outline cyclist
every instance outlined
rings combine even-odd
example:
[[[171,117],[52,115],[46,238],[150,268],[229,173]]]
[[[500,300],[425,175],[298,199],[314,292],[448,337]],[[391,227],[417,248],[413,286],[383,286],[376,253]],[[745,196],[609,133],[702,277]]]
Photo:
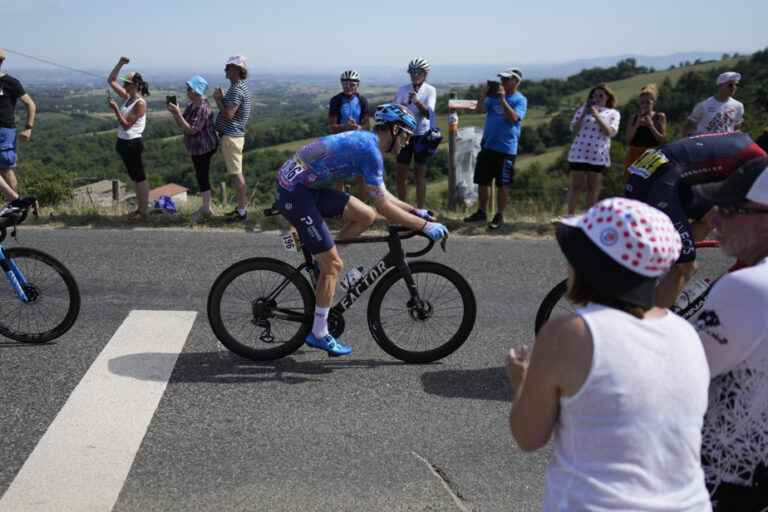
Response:
[[[374,115],[374,131],[351,131],[320,138],[305,146],[281,166],[277,173],[277,207],[281,213],[298,231],[302,244],[314,255],[319,268],[316,290],[316,306],[312,330],[305,340],[309,346],[325,350],[331,357],[351,354],[351,349],[329,334],[327,326],[328,315],[338,276],[343,265],[324,217],[342,217],[343,225],[337,236],[342,239],[352,238],[361,234],[372,224],[379,212],[387,221],[425,233],[432,241],[447,237],[448,229],[435,221],[430,211],[415,208],[401,201],[388,192],[384,183],[384,167],[382,153],[397,154],[408,142],[416,127],[416,118],[404,107],[397,104],[385,104],[378,107]],[[360,200],[334,188],[332,184],[335,179],[362,176],[369,195],[374,202],[375,211]]]
[[[629,168],[630,177],[626,185],[625,194],[628,198],[640,200],[663,211],[669,215],[682,240],[683,246],[678,262],[661,281],[657,289],[657,306],[670,307],[696,270],[695,242],[704,238],[710,230],[708,216],[713,204],[691,191],[693,185],[723,180],[739,169],[746,166],[765,166],[768,161],[767,153],[744,132],[703,134],[678,140],[644,152]]]

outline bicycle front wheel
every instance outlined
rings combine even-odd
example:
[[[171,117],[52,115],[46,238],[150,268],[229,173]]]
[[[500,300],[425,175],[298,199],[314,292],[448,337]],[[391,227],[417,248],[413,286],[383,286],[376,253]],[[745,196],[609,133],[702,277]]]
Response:
[[[224,346],[238,355],[256,361],[267,361],[283,357],[297,350],[303,343],[311,328],[315,300],[312,288],[298,270],[283,262],[267,258],[253,258],[236,263],[224,271],[214,283],[209,294],[207,309],[209,321],[214,333]]]
[[[17,247],[5,250],[6,257],[17,266],[23,279],[19,279],[21,287],[27,297],[27,301],[22,301],[9,282],[0,292],[0,334],[17,341],[31,343],[41,343],[48,342],[61,336],[69,330],[75,322],[80,310],[80,294],[75,279],[67,268],[53,257],[41,251],[29,248]]]
[[[390,355],[407,363],[429,363],[447,356],[457,350],[466,340],[473,329],[476,317],[476,302],[472,289],[465,279],[456,271],[439,263],[420,261],[408,264],[418,292],[420,303],[414,303],[401,271],[393,271],[387,274],[373,292],[368,305],[368,321],[371,334],[382,349]]]
[[[575,312],[575,308],[571,302],[566,297],[568,284],[568,280],[566,279],[556,285],[545,297],[542,301],[537,312],[535,320],[535,334],[537,334],[542,327],[549,319],[554,314],[562,314]]]

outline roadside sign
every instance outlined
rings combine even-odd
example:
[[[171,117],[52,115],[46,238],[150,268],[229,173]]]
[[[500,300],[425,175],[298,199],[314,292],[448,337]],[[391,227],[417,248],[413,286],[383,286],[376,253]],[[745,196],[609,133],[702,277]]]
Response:
[[[451,109],[468,109],[472,110],[476,109],[478,101],[477,100],[457,99],[449,99],[448,108]]]

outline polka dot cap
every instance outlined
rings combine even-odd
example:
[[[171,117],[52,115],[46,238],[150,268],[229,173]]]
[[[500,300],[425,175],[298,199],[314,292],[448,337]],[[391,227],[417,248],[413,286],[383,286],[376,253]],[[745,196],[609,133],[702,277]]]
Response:
[[[681,248],[681,240],[669,217],[659,210],[638,201],[624,198],[608,198],[597,203],[583,215],[564,219],[562,223],[581,229],[595,245],[624,267],[637,273],[649,277],[656,277],[665,273],[678,259]]]

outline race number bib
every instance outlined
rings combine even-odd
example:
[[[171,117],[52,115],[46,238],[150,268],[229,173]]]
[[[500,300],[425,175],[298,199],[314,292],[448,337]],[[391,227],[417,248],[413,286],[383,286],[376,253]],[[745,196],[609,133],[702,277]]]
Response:
[[[298,233],[291,229],[288,233],[281,233],[280,237],[283,244],[284,250],[292,252],[296,251],[301,252],[301,245]]]
[[[656,149],[649,149],[642,154],[634,163],[630,165],[628,172],[639,176],[645,179],[649,178],[663,165],[670,161],[664,153]]]
[[[279,180],[281,184],[288,184],[293,185],[299,177],[307,171],[306,167],[304,165],[300,160],[292,158],[286,161],[280,168],[278,172]]]

